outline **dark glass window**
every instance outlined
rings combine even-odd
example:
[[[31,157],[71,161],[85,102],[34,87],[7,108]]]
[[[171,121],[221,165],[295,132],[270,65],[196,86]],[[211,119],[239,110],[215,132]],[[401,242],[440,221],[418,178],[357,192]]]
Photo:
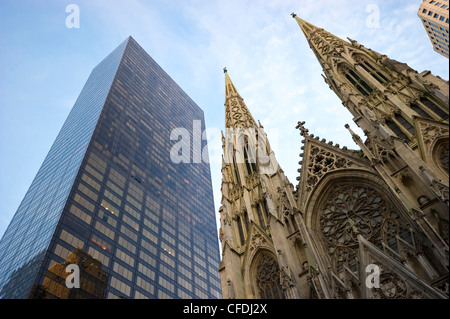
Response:
[[[241,246],[245,244],[245,238],[243,229],[242,222],[240,217],[237,218],[238,229],[240,241]]]
[[[421,98],[420,101],[423,104],[427,107],[437,115],[444,120],[447,120],[449,117],[448,112],[445,111],[439,106],[434,102],[433,102],[428,98]]]
[[[266,226],[263,214],[264,214],[262,210],[261,205],[259,202],[256,206],[257,210],[257,211],[259,222],[261,226],[265,231],[266,227]]]
[[[412,135],[414,135],[415,131],[414,128],[410,122],[404,118],[401,114],[395,114],[395,118],[408,132]]]
[[[411,103],[410,108],[416,112],[416,113],[422,117],[431,119],[431,116],[427,113],[419,106],[415,103]]]
[[[387,77],[380,71],[378,70],[373,66],[371,61],[366,57],[360,54],[359,54],[355,56],[355,60],[359,63],[361,67],[375,78],[379,83],[383,84],[389,81]]]
[[[404,139],[407,141],[409,141],[409,139],[403,131],[398,127],[396,123],[390,120],[386,120],[385,122],[387,126],[391,129],[394,134],[400,138]]]
[[[367,96],[373,91],[373,90],[370,85],[359,76],[352,68],[347,65],[344,65],[344,64],[340,66],[340,71],[349,81],[362,95]]]

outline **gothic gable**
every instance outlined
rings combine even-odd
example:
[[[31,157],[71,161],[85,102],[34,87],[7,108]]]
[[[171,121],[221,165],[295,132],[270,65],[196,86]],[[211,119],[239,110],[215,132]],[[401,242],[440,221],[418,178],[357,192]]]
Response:
[[[302,159],[299,163],[302,167],[297,171],[301,174],[297,179],[299,182],[297,188],[297,196],[301,195],[302,199],[306,200],[323,177],[331,172],[353,168],[370,168],[370,163],[363,155],[361,151],[348,150],[346,147],[340,148],[338,144],[333,145],[332,141],[327,143],[325,139],[320,140],[312,134],[308,134],[306,129],[302,128],[302,135],[305,137],[302,148],[303,152],[300,155]]]
[[[414,124],[416,131],[418,143],[420,150],[421,156],[424,160],[433,158],[433,150],[437,142],[442,139],[446,139],[448,145],[449,133],[449,127],[447,123],[443,123],[436,121],[428,119],[422,118],[415,118]],[[448,153],[448,147],[447,150]]]
[[[244,266],[251,263],[250,262],[260,250],[265,250],[270,251],[274,253],[274,249],[272,239],[263,231],[260,228],[256,223],[250,222],[247,239],[248,238],[242,260]]]

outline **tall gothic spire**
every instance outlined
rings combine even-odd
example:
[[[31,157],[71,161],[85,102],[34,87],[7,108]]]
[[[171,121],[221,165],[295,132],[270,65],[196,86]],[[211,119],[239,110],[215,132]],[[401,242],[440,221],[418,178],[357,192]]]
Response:
[[[257,124],[253,118],[245,103],[243,99],[239,94],[229,76],[226,68],[224,68],[225,78],[225,120],[226,128],[235,128],[239,127],[244,129],[249,128],[258,128]]]
[[[409,143],[416,143],[415,118],[426,118],[441,121],[448,120],[448,91],[444,88],[446,83],[427,73],[420,74],[405,64],[391,59],[384,55],[365,47],[354,40],[345,41],[336,36],[301,19],[293,13],[292,15],[300,27],[323,69],[325,81],[354,116],[361,119],[357,124],[365,131],[375,133],[375,131],[384,132],[388,130],[388,135],[397,137]]]
[[[358,51],[362,52],[355,41],[349,39],[350,42],[345,41],[321,28],[317,27],[310,23],[300,18],[293,12],[292,16],[296,21],[305,35],[309,45],[322,67],[325,81],[336,94],[343,100],[352,94],[357,95],[368,95],[372,90],[361,77],[357,77],[354,81],[356,85],[350,86],[341,84],[346,80],[339,81],[340,77],[336,74],[341,73],[343,78],[346,72],[351,73],[352,69],[355,64],[353,58],[353,54]]]
[[[449,92],[448,82],[426,71],[419,73],[404,63],[399,62],[366,47],[353,40],[345,41],[334,35],[303,20],[292,14],[300,27],[323,69],[325,81],[341,100],[343,105],[350,111],[357,126],[361,128],[367,138],[364,142],[350,128],[349,130],[354,140],[361,148],[364,157],[370,160],[372,167],[402,204],[404,209],[412,216],[418,212],[424,219],[417,218],[417,225],[424,234],[430,234],[428,237],[448,266],[448,244],[433,235],[439,233],[448,239],[448,233],[439,231],[441,220],[448,220],[448,148],[449,132],[448,128],[449,114],[448,110]],[[296,196],[301,200],[312,189],[311,182],[317,183],[312,171],[306,172],[312,176],[303,174],[310,166],[305,166],[305,162],[318,160],[323,163],[323,159],[312,156],[300,162],[302,166],[300,181],[304,187],[299,189]],[[433,143],[429,139],[427,131],[433,131]],[[300,124],[303,136],[308,133]],[[439,143],[447,143],[441,148]],[[302,209],[301,202],[298,209]]]
[[[335,57],[341,57],[342,53],[346,53],[345,46],[352,45],[321,28],[319,28],[308,22],[300,18],[294,13],[292,13],[293,18],[295,19],[303,32],[312,50],[313,50],[322,66],[330,62],[330,58]]]

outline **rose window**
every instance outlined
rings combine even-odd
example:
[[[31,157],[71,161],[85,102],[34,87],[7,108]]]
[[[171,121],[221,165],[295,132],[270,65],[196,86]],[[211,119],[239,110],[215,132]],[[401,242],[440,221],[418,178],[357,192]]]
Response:
[[[328,196],[322,209],[322,214],[320,220],[320,227],[322,232],[327,240],[334,245],[347,246],[357,245],[357,235],[360,234],[366,239],[370,239],[378,233],[387,210],[385,201],[379,193],[370,187],[346,185],[339,185]]]

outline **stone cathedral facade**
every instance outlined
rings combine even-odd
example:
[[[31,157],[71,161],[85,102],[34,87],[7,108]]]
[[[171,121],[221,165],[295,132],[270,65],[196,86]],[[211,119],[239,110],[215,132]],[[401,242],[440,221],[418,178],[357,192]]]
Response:
[[[278,164],[265,135],[263,126],[255,121],[225,69],[225,117],[226,131],[223,137],[222,194],[220,241],[222,245],[222,260],[219,267],[224,298],[311,298],[330,299],[371,298],[387,299],[398,298],[449,298],[449,229],[449,83],[427,71],[419,73],[407,65],[367,48],[353,40],[346,41],[293,15],[323,69],[325,81],[338,96],[366,136],[365,141],[346,126],[360,150],[351,150],[310,134],[304,122],[297,123],[302,143],[296,189]]]

